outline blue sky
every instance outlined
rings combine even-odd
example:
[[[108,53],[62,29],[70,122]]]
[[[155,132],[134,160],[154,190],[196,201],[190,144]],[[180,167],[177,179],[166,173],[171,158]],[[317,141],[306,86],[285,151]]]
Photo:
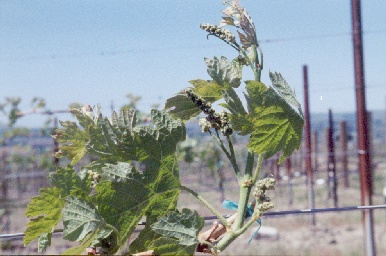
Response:
[[[219,0],[145,0],[107,1],[89,0],[75,1],[57,0],[46,1],[0,0],[0,97],[21,96],[23,109],[28,109],[30,99],[36,96],[45,98],[49,109],[65,109],[71,103],[76,102],[93,105],[100,104],[104,113],[110,115],[110,105],[112,100],[116,108],[126,103],[125,95],[130,92],[143,97],[138,108],[148,112],[153,103],[163,103],[166,99],[189,85],[188,81],[194,79],[209,79],[203,58],[217,56],[235,57],[237,53],[231,48],[215,38],[206,39],[206,33],[198,28],[201,22],[217,24],[221,18],[221,10],[225,8]],[[330,107],[335,112],[355,112],[354,79],[351,30],[351,8],[349,0],[241,0],[254,21],[265,59],[262,81],[269,84],[268,71],[280,72],[297,93],[299,101],[303,102],[302,65],[308,64],[310,91],[310,107],[312,112],[327,112]],[[362,2],[362,13],[364,37],[365,77],[367,88],[367,106],[369,110],[385,108],[386,88],[386,0],[367,0]],[[24,117],[19,124],[29,126],[41,126],[45,117]],[[251,73],[246,70],[245,79],[252,79]],[[68,119],[59,115],[60,119]]]

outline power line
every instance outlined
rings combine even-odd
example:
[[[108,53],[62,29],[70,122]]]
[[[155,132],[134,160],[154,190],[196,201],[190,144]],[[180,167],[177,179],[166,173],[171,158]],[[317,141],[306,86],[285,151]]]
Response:
[[[372,205],[370,206],[351,206],[347,207],[329,208],[316,208],[312,209],[294,210],[288,210],[272,212],[265,212],[262,217],[271,217],[289,215],[307,214],[314,213],[333,212],[337,212],[350,211],[359,210],[363,211],[363,210],[386,209],[386,205]],[[0,239],[21,239],[26,235],[23,233],[15,233],[13,234],[4,234],[0,235]],[[218,219],[217,216],[207,216],[203,218],[207,221],[210,220],[214,220]],[[63,229],[57,229],[52,232],[55,234],[63,232]],[[139,226],[146,225],[146,222],[139,222],[138,224]],[[224,215],[225,219],[232,215]]]
[[[100,56],[98,57],[115,56],[136,53],[154,52],[163,51],[172,51],[186,49],[194,49],[216,47],[224,45],[225,44],[216,43],[212,44],[183,46],[177,47],[172,47],[148,48],[141,48],[126,50],[113,50],[101,51],[93,53],[85,53],[63,54],[64,55],[56,54],[50,54],[30,56],[26,57],[4,58],[0,60],[0,62],[27,61],[32,60],[46,60],[53,59],[51,60],[60,59],[67,59],[83,57],[93,57]],[[259,40],[259,43],[267,44],[274,43],[280,43],[294,41],[304,41],[311,40],[328,38],[345,37],[350,37],[353,35],[349,32],[339,32],[341,33],[322,34],[314,35],[310,35],[291,37],[276,38],[270,39],[265,39]],[[373,30],[362,33],[364,34],[386,34],[386,29],[381,30]]]

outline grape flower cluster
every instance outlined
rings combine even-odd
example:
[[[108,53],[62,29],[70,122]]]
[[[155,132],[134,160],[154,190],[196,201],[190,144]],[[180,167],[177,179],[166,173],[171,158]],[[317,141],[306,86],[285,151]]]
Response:
[[[215,25],[204,23],[203,22],[200,26],[200,28],[204,30],[210,34],[210,35],[214,35],[218,37],[226,42],[230,44],[235,44],[236,42],[235,37],[230,30],[224,28],[220,28],[220,27]]]
[[[233,133],[233,129],[230,123],[227,112],[223,110],[220,114],[216,113],[212,106],[210,102],[207,102],[198,95],[194,93],[191,89],[187,89],[185,92],[189,99],[202,111],[208,116],[200,119],[199,124],[203,132],[208,132],[210,128],[214,128],[216,130],[220,130],[224,136],[228,136]]]
[[[256,182],[255,196],[259,204],[258,207],[258,211],[259,209],[262,213],[274,207],[274,205],[270,202],[270,198],[265,195],[266,190],[274,190],[275,188],[275,184],[276,182],[274,178],[266,178]]]
[[[101,174],[98,173],[91,170],[88,170],[88,179],[91,180],[91,187],[95,187],[97,184],[101,179]]]

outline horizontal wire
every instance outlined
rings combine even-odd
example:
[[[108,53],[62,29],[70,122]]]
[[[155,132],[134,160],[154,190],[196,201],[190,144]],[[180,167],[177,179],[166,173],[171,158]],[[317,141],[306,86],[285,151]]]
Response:
[[[61,54],[48,54],[31,56],[23,57],[19,57],[0,59],[0,62],[26,61],[35,60],[60,59],[66,59],[83,57],[108,56],[112,56],[123,55],[133,53],[138,53],[164,51],[171,51],[189,49],[206,48],[217,47],[224,44],[215,43],[208,45],[194,45],[177,47],[173,47],[145,48],[141,48],[126,50],[111,50],[95,52],[87,53]],[[269,44],[272,43],[279,43],[293,41],[302,41],[320,39],[326,38],[347,37],[351,36],[353,32],[343,32],[339,33],[324,34],[314,35],[308,35],[293,37],[285,37],[281,38],[265,39],[259,40],[259,43]],[[362,33],[363,35],[372,34],[382,34],[386,33],[386,30],[379,30],[363,31]]]
[[[294,210],[288,210],[273,212],[265,212],[262,217],[268,217],[288,215],[308,214],[312,213],[333,212],[338,212],[358,210],[367,210],[382,209],[386,209],[386,205],[373,205],[369,206],[351,206],[347,207],[329,208],[316,208],[312,209]],[[21,239],[26,235],[23,233],[15,233],[13,234],[4,234],[0,235],[0,239]],[[216,216],[207,216],[203,218],[207,221],[210,220],[215,220],[219,218]],[[57,229],[52,232],[55,234],[63,232],[63,229]],[[146,222],[139,222],[138,225],[146,225]],[[224,215],[225,219],[232,215]]]

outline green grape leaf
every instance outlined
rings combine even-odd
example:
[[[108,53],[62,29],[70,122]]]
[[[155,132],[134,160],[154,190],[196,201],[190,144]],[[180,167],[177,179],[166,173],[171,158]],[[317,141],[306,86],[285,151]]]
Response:
[[[219,104],[222,106],[228,109],[233,115],[237,115],[246,116],[247,114],[241,101],[239,97],[233,88],[228,88],[223,90],[223,93],[226,104]]]
[[[51,244],[52,233],[44,233],[40,235],[38,239],[38,251],[41,252],[45,252],[46,250]]]
[[[102,173],[107,176],[109,180],[113,181],[118,182],[129,179],[134,171],[134,167],[128,163],[124,162],[118,162],[116,165],[112,164],[104,164],[106,165],[102,167]]]
[[[168,99],[167,100],[165,104],[165,109],[168,109],[168,111],[173,117],[178,118],[184,121],[186,121],[193,117],[198,116],[201,112],[201,110],[197,108],[197,107],[187,96],[184,91],[183,91]]]
[[[154,251],[153,255],[194,255],[195,249],[196,251],[197,244],[187,245],[183,245],[179,243],[179,240],[173,238],[165,237],[162,237],[155,239],[152,243],[150,247]]]
[[[234,114],[228,114],[230,120],[231,120],[232,127],[236,132],[237,130],[238,134],[242,136],[247,135],[253,132],[255,128],[255,127],[251,119],[248,115]]]
[[[66,203],[63,208],[63,222],[64,226],[63,237],[68,240],[73,241],[82,241],[89,233],[93,233],[98,229],[105,226],[106,223],[102,217],[94,207],[86,202],[86,201],[73,196],[69,196],[65,198]]]
[[[195,80],[188,81],[195,87],[191,89],[193,90],[192,91],[201,96],[205,101],[210,102],[214,102],[222,98],[223,97],[222,92],[222,88],[216,83],[212,81],[208,81],[199,79]]]
[[[276,72],[274,73],[270,72],[269,75],[273,86],[277,91],[282,98],[289,104],[295,107],[299,112],[302,117],[303,115],[301,107],[301,104],[297,101],[295,93],[288,84],[281,74]]]
[[[193,117],[200,115],[201,111],[187,96],[184,90],[176,95],[168,99],[165,104],[165,109],[168,109],[168,112],[174,117],[186,121]],[[204,99],[207,102],[214,102],[222,98],[222,87],[215,82],[197,79],[197,80],[188,81],[193,85],[192,90],[194,92]]]
[[[62,254],[64,255],[80,255],[84,253],[87,248],[91,246],[93,242],[96,238],[99,230],[98,229],[93,232],[86,235],[85,237],[79,245],[71,248],[67,250]]]
[[[222,56],[220,60],[216,57],[212,60],[213,59],[204,58],[207,66],[207,72],[215,82],[223,88],[230,86],[234,88],[238,88],[241,84],[242,72],[242,66],[237,60],[230,62],[226,58]]]
[[[267,88],[260,83],[251,81],[247,85],[248,94],[247,97],[247,103],[249,106],[250,111],[254,111],[250,114],[254,126],[254,130],[252,133],[248,148],[256,153],[260,154],[264,153],[266,158],[268,158],[281,150],[282,153],[278,163],[280,163],[295,150],[299,148],[302,136],[302,130],[304,121],[302,116],[295,111],[273,88]]]
[[[196,211],[192,211],[189,209],[184,208],[181,213],[175,212],[170,212],[165,216],[158,219],[159,220],[150,226],[156,232],[164,236],[171,238],[177,238],[179,244],[187,246],[195,245],[199,242],[197,238],[199,231],[204,227],[204,219],[198,215]]]
[[[155,240],[162,236],[151,229],[151,225],[158,219],[154,218],[156,217],[150,216],[146,218],[146,224],[144,228],[133,242],[131,242],[128,251],[130,255],[135,254],[139,252],[148,251]]]
[[[25,214],[30,220],[27,224],[26,229],[24,233],[25,235],[23,240],[25,245],[38,238],[41,234],[46,233],[52,233],[53,230],[57,225],[62,217],[62,209],[65,203],[61,196],[61,190],[58,188],[42,188],[40,191],[40,195],[33,197],[30,203],[28,204],[27,209]]]
[[[63,198],[69,195],[74,195],[86,197],[90,191],[90,187],[88,183],[87,183],[85,179],[83,180],[77,175],[75,170],[69,165],[66,168],[58,167],[55,173],[49,173],[49,179],[52,185],[56,187],[61,189],[61,194]]]
[[[74,165],[86,154],[85,144],[88,140],[87,133],[83,130],[79,129],[79,128],[75,122],[68,121],[62,122],[59,123],[63,126],[63,129],[57,129],[55,137],[58,142],[63,144],[59,146],[59,151],[55,155],[55,157],[60,158],[65,157],[71,160],[71,164]]]
[[[121,182],[104,182],[97,185],[94,200],[98,206],[98,210],[106,221],[108,223],[114,226],[119,230],[123,244],[134,231],[143,216],[147,216],[147,219],[165,215],[167,211],[175,209],[180,190],[177,161],[172,154],[160,160],[158,164],[147,163],[146,171],[142,173],[134,169],[127,168],[125,176],[129,179],[122,179]]]

